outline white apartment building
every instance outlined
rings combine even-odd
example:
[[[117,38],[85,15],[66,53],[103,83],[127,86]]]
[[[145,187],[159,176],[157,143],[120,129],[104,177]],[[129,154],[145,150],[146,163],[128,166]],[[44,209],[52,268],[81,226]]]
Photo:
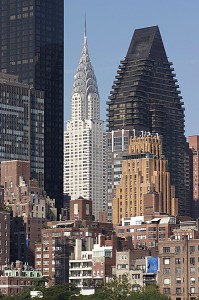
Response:
[[[84,287],[88,287],[92,286],[92,250],[90,251],[82,251],[82,240],[80,239],[76,239],[76,243],[74,255],[74,259],[70,259],[69,262],[69,282],[76,285],[80,288],[83,289]]]
[[[68,193],[73,201],[81,196],[92,201],[93,212],[96,220],[99,218],[99,212],[106,208],[106,138],[104,128],[104,122],[100,118],[100,101],[97,83],[93,68],[89,56],[87,44],[86,29],[85,31],[83,48],[79,64],[74,79],[71,101],[71,120],[66,122],[66,129],[64,133],[64,193]]]

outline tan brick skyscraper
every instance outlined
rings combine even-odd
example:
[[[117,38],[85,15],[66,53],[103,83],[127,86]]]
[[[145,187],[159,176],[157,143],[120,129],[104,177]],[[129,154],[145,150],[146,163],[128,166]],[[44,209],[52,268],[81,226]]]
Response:
[[[162,141],[160,136],[156,135],[152,135],[149,133],[143,133],[143,135],[133,137],[130,142],[129,149],[129,155],[125,156],[122,162],[122,176],[120,184],[116,188],[116,198],[113,199],[113,224],[119,224],[124,217],[130,217],[143,215],[145,206],[145,195],[156,192],[159,198],[158,212],[166,213],[170,215],[178,215],[178,201],[175,197],[175,188],[170,183],[170,174],[168,171],[168,162],[162,154]],[[147,206],[149,202],[147,198]]]

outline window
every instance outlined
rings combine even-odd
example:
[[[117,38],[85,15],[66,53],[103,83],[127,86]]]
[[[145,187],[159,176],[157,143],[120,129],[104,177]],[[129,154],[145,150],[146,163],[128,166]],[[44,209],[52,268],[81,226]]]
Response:
[[[164,284],[170,284],[171,281],[170,278],[165,278],[164,280]]]
[[[165,227],[159,227],[159,231],[165,231]]]
[[[163,253],[170,253],[170,247],[163,247]]]
[[[177,295],[181,294],[181,288],[176,288],[176,293]]]
[[[195,264],[195,257],[191,257],[190,260],[190,264]]]
[[[176,268],[176,274],[180,274],[181,273],[181,269],[180,268]]]
[[[190,272],[191,274],[195,273],[195,267],[191,267],[190,270]]]
[[[170,263],[170,258],[163,258],[163,264],[165,265],[169,265]]]
[[[191,253],[195,251],[195,246],[190,246],[189,250],[190,252]]]
[[[128,269],[128,265],[126,264],[118,264],[117,267],[118,270],[123,269]]]
[[[163,270],[163,274],[170,274],[170,268],[164,268]]]
[[[140,279],[140,274],[132,274],[132,279]]]
[[[175,248],[175,252],[178,253],[180,253],[180,246],[176,246]]]
[[[176,258],[175,261],[176,264],[180,264],[181,263],[180,258]]]
[[[162,239],[166,237],[166,235],[164,234],[159,234],[159,238],[163,238]]]
[[[176,278],[176,284],[180,284],[181,282],[181,278]]]
[[[190,287],[190,294],[194,293],[193,294],[196,292],[195,291],[195,287]]]
[[[170,294],[170,288],[163,288],[163,293],[166,294]]]

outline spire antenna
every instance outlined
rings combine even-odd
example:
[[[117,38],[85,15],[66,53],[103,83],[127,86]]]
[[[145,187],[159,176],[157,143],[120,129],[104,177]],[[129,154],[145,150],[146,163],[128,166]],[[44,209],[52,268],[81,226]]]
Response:
[[[84,37],[86,37],[86,11],[85,13],[85,20],[84,33]]]

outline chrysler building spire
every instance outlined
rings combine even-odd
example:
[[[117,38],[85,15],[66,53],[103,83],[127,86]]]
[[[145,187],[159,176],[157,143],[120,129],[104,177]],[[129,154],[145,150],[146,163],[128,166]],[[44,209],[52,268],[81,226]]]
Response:
[[[74,79],[72,90],[71,105],[71,120],[67,122],[67,128],[64,134],[64,193],[68,193],[71,197],[72,200],[81,197],[92,201],[93,213],[98,220],[99,216],[99,212],[106,209],[106,146],[105,139],[104,122],[100,118],[100,99],[98,91],[97,81],[94,72],[90,59],[88,51],[86,27],[86,15],[85,17],[84,40],[82,53],[80,59]]]
[[[74,77],[74,80],[72,92],[72,108],[71,115],[72,119],[79,119],[83,120],[87,119],[94,120],[100,120],[100,102],[98,90],[97,82],[92,65],[90,59],[88,51],[87,39],[86,32],[86,20],[85,18],[84,41],[83,48],[77,71]]]

